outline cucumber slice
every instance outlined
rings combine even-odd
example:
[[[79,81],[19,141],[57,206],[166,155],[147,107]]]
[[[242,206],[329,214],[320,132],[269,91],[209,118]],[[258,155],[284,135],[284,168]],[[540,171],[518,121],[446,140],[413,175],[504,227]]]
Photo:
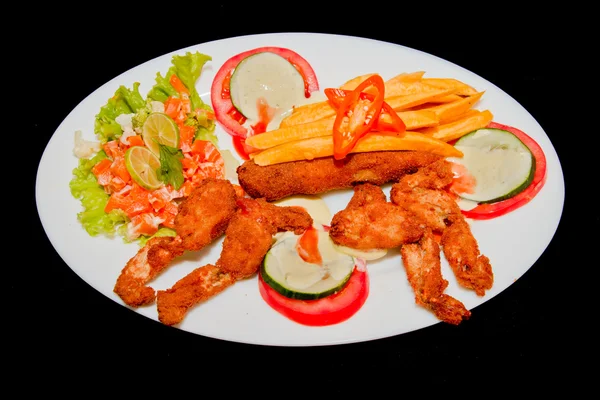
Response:
[[[235,68],[230,79],[230,91],[232,103],[237,110],[249,120],[256,121],[260,119],[258,103],[259,99],[264,99],[269,106],[279,109],[281,113],[291,110],[293,106],[305,100],[304,79],[298,70],[284,58],[277,54],[270,52],[260,52],[244,58]]]
[[[307,300],[316,300],[330,295],[342,289],[350,278],[355,266],[355,261],[353,257],[336,250],[327,232],[319,230],[319,249],[324,265],[311,264],[304,261],[298,254],[296,246],[299,237],[291,232],[287,232],[280,237],[266,254],[260,272],[264,281],[276,291],[289,298]]]
[[[448,158],[458,164],[462,164],[475,179],[474,193],[459,193],[460,197],[480,203],[493,203],[513,197],[529,186],[533,179],[536,167],[534,157],[529,148],[516,136],[508,131],[495,128],[482,128],[463,136],[455,143],[455,147],[462,151],[464,155],[462,158]]]

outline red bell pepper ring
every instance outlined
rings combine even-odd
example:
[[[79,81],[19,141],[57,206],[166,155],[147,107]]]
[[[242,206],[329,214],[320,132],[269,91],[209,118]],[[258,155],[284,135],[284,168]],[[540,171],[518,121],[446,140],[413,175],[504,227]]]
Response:
[[[345,96],[337,111],[333,127],[333,155],[336,160],[343,159],[354,147],[359,139],[369,132],[378,120],[382,109],[384,98],[384,81],[380,75],[376,74],[366,79],[362,82],[353,90]],[[372,86],[376,88],[377,93],[372,100],[365,98],[361,98],[361,93],[367,88]]]
[[[382,109],[379,118],[372,129],[382,132],[395,133],[402,137],[406,129],[405,123],[403,121],[392,107],[388,103],[384,101],[382,105]],[[336,88],[325,88],[324,93],[333,107],[337,110],[343,102],[344,97],[351,93],[351,90]],[[365,99],[373,101],[375,96],[369,93],[361,92],[361,99]]]
[[[536,169],[532,182],[525,190],[513,197],[496,203],[486,204],[481,204],[470,210],[463,210],[462,214],[468,218],[480,220],[492,219],[508,213],[526,204],[537,195],[544,185],[547,177],[547,163],[545,155],[540,145],[532,138],[519,129],[509,126],[493,122],[486,127],[502,129],[511,132],[521,140],[530,150],[534,156]]]

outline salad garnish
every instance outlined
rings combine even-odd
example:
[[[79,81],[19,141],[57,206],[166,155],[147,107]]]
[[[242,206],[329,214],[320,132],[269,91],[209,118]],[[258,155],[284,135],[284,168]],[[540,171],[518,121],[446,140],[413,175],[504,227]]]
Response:
[[[98,142],[84,140],[80,130],[76,132],[74,153],[80,160],[73,172],[70,189],[73,196],[81,201],[82,209],[76,216],[89,235],[121,236],[125,242],[138,241],[142,245],[153,236],[174,236],[173,223],[179,202],[188,195],[199,182],[208,177],[221,178],[225,176],[224,160],[219,150],[215,128],[215,117],[211,106],[202,100],[195,86],[205,64],[212,59],[199,51],[172,56],[172,64],[164,76],[159,71],[156,75],[155,83],[144,98],[140,92],[140,82],[134,82],[130,88],[121,85],[95,116],[94,133]]]

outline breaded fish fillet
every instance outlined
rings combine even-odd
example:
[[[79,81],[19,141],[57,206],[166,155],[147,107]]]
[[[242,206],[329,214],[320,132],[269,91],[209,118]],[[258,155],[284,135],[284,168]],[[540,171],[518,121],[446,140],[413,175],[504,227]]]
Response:
[[[414,173],[420,168],[442,159],[439,155],[423,151],[381,151],[375,152],[350,154],[343,160],[336,161],[331,157],[302,161],[297,161],[266,166],[259,166],[251,160],[245,162],[237,168],[238,178],[240,185],[248,195],[254,198],[264,198],[268,201],[272,201],[296,194],[317,194],[338,189],[349,188],[359,183],[371,183],[375,185],[380,185],[390,182],[396,182],[403,176]]]

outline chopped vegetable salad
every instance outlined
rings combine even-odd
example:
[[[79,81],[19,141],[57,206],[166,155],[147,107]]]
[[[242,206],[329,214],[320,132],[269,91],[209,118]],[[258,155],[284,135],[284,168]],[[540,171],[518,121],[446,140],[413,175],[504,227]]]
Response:
[[[191,193],[194,187],[206,177],[225,178],[225,164],[218,147],[215,131],[215,117],[211,106],[203,102],[195,88],[195,84],[205,63],[212,58],[198,52],[172,56],[172,64],[165,76],[157,73],[156,82],[145,98],[139,92],[139,83],[135,81],[131,89],[121,85],[95,117],[94,132],[99,142],[83,141],[80,130],[76,132],[74,153],[79,159],[79,165],[74,169],[70,187],[72,195],[81,201],[82,210],[77,217],[86,231],[93,236],[101,234],[109,236],[120,235],[127,242],[138,240],[142,244],[155,235],[175,235],[174,224],[179,202]],[[145,148],[135,152],[128,150],[137,146]],[[167,122],[156,124],[155,119]]]

